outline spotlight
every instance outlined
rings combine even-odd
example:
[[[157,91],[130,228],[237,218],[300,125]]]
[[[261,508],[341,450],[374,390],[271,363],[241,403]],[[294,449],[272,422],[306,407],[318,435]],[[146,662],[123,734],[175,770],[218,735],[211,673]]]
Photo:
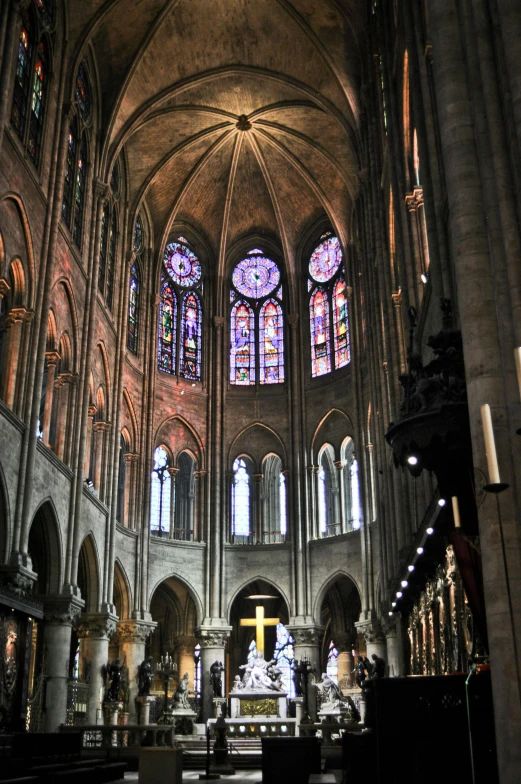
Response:
[[[397,602],[395,601],[392,602],[392,607],[396,607],[397,606]]]
[[[391,612],[390,610],[388,613],[389,616],[392,616],[393,614],[392,610]]]
[[[428,280],[427,276],[423,273],[421,275],[421,281],[425,284],[426,284]]]
[[[416,456],[412,455],[407,458],[407,462],[412,466],[416,466],[418,463],[418,459]]]
[[[415,566],[411,564],[411,565],[408,566],[408,570],[409,572],[413,572],[415,568]]]
[[[396,596],[398,599],[402,597],[403,595],[404,594],[400,591],[398,591],[397,593],[396,591]]]
[[[420,546],[420,547],[417,548],[417,553],[421,555],[422,553],[423,555],[424,549],[424,548]]]
[[[434,533],[434,529],[431,527],[430,527],[426,529],[426,533],[429,535],[432,535]]]
[[[444,507],[446,504],[446,500],[444,498],[440,498],[438,502],[438,504],[440,507]]]
[[[402,580],[401,582],[401,586],[404,588],[408,587],[408,581],[406,580]]]

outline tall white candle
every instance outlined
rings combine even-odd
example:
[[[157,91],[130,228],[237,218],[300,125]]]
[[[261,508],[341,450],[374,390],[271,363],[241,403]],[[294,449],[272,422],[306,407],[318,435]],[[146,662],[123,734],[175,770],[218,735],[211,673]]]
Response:
[[[452,496],[452,501],[453,515],[455,528],[461,527],[459,508],[458,500],[456,496]]]
[[[516,347],[514,350],[515,363],[517,376],[518,386],[520,398],[521,398],[521,347]]]
[[[500,484],[500,480],[497,457],[492,423],[491,412],[489,404],[485,404],[481,406],[481,412],[484,434],[486,454],[488,467],[489,481],[490,484]]]

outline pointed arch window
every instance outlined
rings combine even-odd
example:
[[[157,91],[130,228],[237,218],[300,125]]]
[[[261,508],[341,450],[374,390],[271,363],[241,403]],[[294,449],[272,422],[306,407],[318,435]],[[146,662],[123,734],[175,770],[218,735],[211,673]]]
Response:
[[[116,255],[117,225],[117,220],[116,211],[113,210],[109,233],[107,267],[107,280],[105,297],[108,307],[112,309],[113,302]]]
[[[110,210],[108,202],[107,202],[104,207],[102,216],[100,238],[99,266],[98,273],[98,288],[101,293],[104,293],[105,284],[107,261],[107,255],[108,237],[110,217]]]
[[[282,305],[282,290],[280,269],[276,263],[265,256],[261,249],[256,248],[248,252],[247,256],[235,266],[232,276],[232,287],[230,293],[231,310],[230,315],[230,383],[236,385],[254,385],[258,379],[259,384],[275,384],[284,382],[284,317]]]
[[[169,455],[164,446],[158,446],[154,452],[154,463],[151,478],[150,519],[150,529],[153,534],[160,536],[168,536],[170,532],[170,514],[172,499],[172,484],[169,460]]]
[[[118,201],[120,194],[120,183],[119,164],[117,160],[113,164],[112,174],[110,178],[110,192],[103,211],[101,230],[98,278],[98,289],[104,297],[107,308],[113,310],[115,285],[117,266],[118,220]],[[113,174],[116,168],[118,174]]]
[[[31,85],[32,58],[34,46],[34,20],[29,12],[25,11],[19,38],[17,64],[11,117],[11,121],[19,136],[23,141],[26,127],[26,119],[28,108],[28,102]]]
[[[278,623],[276,629],[276,643],[273,658],[275,659],[277,668],[281,671],[281,677],[284,690],[288,692],[289,697],[291,698],[296,696],[292,668],[295,660],[294,645],[294,640],[283,623]]]
[[[328,651],[326,668],[326,672],[329,677],[338,685],[338,659],[339,653],[332,639],[329,644]]]
[[[62,218],[70,230],[75,244],[81,249],[83,241],[85,216],[85,200],[89,160],[87,129],[91,120],[91,96],[87,72],[85,63],[81,63],[78,69],[76,80],[74,114],[69,128],[66,167],[62,207]]]
[[[195,464],[193,458],[187,453],[183,452],[179,457],[178,464],[179,470],[176,476],[176,485],[173,538],[184,541],[193,541],[195,501]]]
[[[287,531],[287,497],[286,478],[282,468],[282,461],[278,455],[270,454],[262,462],[262,488],[263,510],[262,520],[263,524],[263,543],[276,543],[284,541]]]
[[[127,341],[127,345],[130,351],[137,355],[138,345],[139,313],[140,297],[140,271],[137,263],[135,262],[131,265],[130,276],[130,284],[128,314]]]
[[[326,232],[320,237],[321,241],[310,256],[308,285],[312,376],[318,377],[345,366],[350,363],[350,346],[347,289],[343,273],[343,256],[339,240],[330,232]]]
[[[165,249],[161,282],[161,297],[159,318],[158,365],[159,370],[195,381],[202,380],[202,366],[203,310],[202,304],[203,282],[203,274],[200,261],[188,244],[184,237],[179,237],[176,241],[168,244]]]
[[[250,537],[251,517],[251,477],[248,464],[244,458],[237,458],[233,464],[232,508],[232,535],[235,537]]]

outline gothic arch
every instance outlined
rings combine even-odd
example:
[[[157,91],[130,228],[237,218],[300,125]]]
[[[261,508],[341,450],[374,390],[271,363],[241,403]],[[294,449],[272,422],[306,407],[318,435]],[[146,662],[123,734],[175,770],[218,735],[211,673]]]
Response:
[[[33,570],[39,573],[38,590],[43,593],[56,594],[60,592],[63,580],[62,544],[57,512],[52,498],[48,498],[40,503],[35,512],[29,529],[27,547],[33,561]]]
[[[0,463],[0,519],[3,523],[0,527],[0,563],[6,563],[9,556],[11,532],[10,526],[9,499],[3,468]]]
[[[18,253],[25,271],[27,306],[34,309],[35,266],[34,250],[29,221],[23,200],[15,193],[9,192],[0,199],[0,220],[2,220],[2,206],[4,202],[8,204],[12,202],[21,227],[21,239],[23,242],[23,249],[18,247]],[[6,253],[5,248],[7,244],[7,252],[10,253],[9,248],[9,243],[4,236],[3,244],[4,248],[4,265],[9,263],[9,259],[5,257]],[[12,259],[16,254],[16,249],[13,248]],[[2,271],[0,267],[0,276],[2,275]]]
[[[194,446],[198,455],[196,463],[202,468],[204,467],[204,447],[201,439],[198,433],[184,417],[176,413],[162,422],[157,428],[155,438],[155,443],[163,442],[170,445],[170,450],[173,457],[177,458],[180,453]],[[174,439],[170,437],[169,431],[175,422],[179,422],[188,433],[192,444],[188,439],[182,444],[177,446]]]
[[[240,585],[236,587],[228,600],[226,611],[226,617],[229,624],[230,621],[232,608],[234,602],[242,591],[250,584],[257,581],[261,581],[273,587],[274,590],[280,594],[286,605],[290,618],[292,614],[292,606],[285,590],[280,587],[280,585],[261,574],[251,575],[251,576],[243,581]]]
[[[130,618],[132,613],[132,594],[130,582],[127,573],[118,557],[115,559],[114,566],[114,600],[119,618]]]
[[[317,623],[320,623],[321,611],[323,603],[328,592],[339,579],[346,578],[352,583],[357,592],[361,604],[362,606],[362,591],[356,579],[346,570],[342,569],[338,569],[325,580],[318,590],[313,605],[313,617]]]
[[[251,456],[254,464],[260,466],[265,455],[271,453],[277,454],[281,459],[283,466],[287,466],[287,458],[286,449],[282,440],[275,430],[266,424],[257,421],[250,424],[244,428],[235,436],[230,445],[228,456],[228,465],[232,465],[235,459],[241,454],[245,454]],[[245,449],[240,443],[241,440],[247,441],[249,449]],[[257,436],[253,431],[258,428],[260,434]],[[252,441],[255,442],[255,446],[252,450]]]
[[[127,424],[130,425],[129,436],[129,447],[131,451],[137,451],[137,441],[138,425],[134,407],[131,396],[128,390],[125,388],[123,389],[124,411],[126,407],[128,414]]]
[[[101,593],[100,578],[100,563],[98,550],[95,539],[91,531],[84,538],[79,549],[78,566],[78,584],[80,588],[85,605],[84,611],[88,613],[98,612],[99,608],[99,602]]]
[[[71,372],[78,373],[78,350],[77,350],[79,335],[79,331],[77,310],[74,295],[69,281],[63,278],[55,283],[54,288],[55,304],[58,304],[59,291],[63,290],[66,304],[66,308],[56,307],[54,315],[60,333],[69,332],[72,349],[72,363],[70,368]],[[56,312],[59,316],[56,320]]]
[[[197,590],[189,580],[182,576],[176,573],[168,573],[162,576],[150,589],[149,587],[147,602],[147,609],[150,610],[150,605],[155,593],[162,584],[170,579],[172,579],[180,583],[186,590],[194,603],[196,611],[196,625],[200,625],[204,616],[204,607],[200,596]]]
[[[312,461],[317,460],[319,452],[323,443],[328,442],[333,446],[336,454],[340,454],[341,444],[347,434],[353,437],[354,431],[353,423],[348,415],[343,411],[337,408],[332,408],[320,421],[314,432],[311,443],[311,457]]]

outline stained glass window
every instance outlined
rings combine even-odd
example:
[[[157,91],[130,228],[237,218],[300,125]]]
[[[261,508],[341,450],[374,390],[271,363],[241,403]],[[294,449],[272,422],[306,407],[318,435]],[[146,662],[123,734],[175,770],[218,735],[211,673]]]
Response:
[[[140,253],[143,248],[144,234],[142,222],[140,214],[136,219],[134,227],[133,242],[134,253]]]
[[[234,475],[232,499],[232,534],[238,536],[250,536],[250,478],[245,460],[242,458],[237,458],[233,464],[233,471]]]
[[[91,113],[91,103],[90,88],[85,66],[85,64],[81,63],[78,69],[76,81],[75,97],[79,108],[80,114],[84,123],[88,123],[90,121]]]
[[[76,156],[76,147],[77,143],[76,132],[76,124],[74,120],[70,126],[68,136],[66,166],[62,207],[62,216],[64,220],[69,227],[72,213],[72,205],[74,185],[74,179]]]
[[[329,307],[327,294],[322,288],[317,288],[314,292],[310,300],[310,321],[312,352],[312,376],[315,377],[330,372],[331,368]]]
[[[49,28],[53,26],[54,20],[54,3],[50,0],[35,0],[35,4],[40,14],[40,16],[45,27]]]
[[[105,297],[107,305],[111,310],[113,304],[114,286],[116,259],[117,233],[117,219],[116,212],[114,209],[110,226],[108,248],[107,271],[106,293]]]
[[[25,12],[19,39],[17,63],[11,119],[12,123],[21,139],[24,139],[26,116],[31,77],[31,64],[33,48],[33,32],[30,14]]]
[[[76,246],[81,247],[83,224],[83,219],[85,199],[86,179],[87,157],[87,140],[85,132],[82,137],[76,170],[75,202],[74,223],[74,228],[73,235]]]
[[[334,236],[329,236],[314,249],[309,262],[309,275],[317,282],[323,283],[331,280],[340,267],[342,260],[342,252],[338,238]]]
[[[27,147],[29,154],[36,166],[39,160],[42,136],[45,99],[46,77],[46,61],[44,44],[40,43],[37,50],[36,61],[33,74],[33,80],[29,124],[29,134]]]
[[[324,536],[327,532],[328,525],[327,502],[327,477],[325,469],[321,465],[318,475],[318,495],[319,529],[319,533]]]
[[[351,516],[353,529],[357,530],[360,529],[361,521],[360,489],[359,485],[358,468],[358,463],[356,459],[353,459],[350,469],[351,499]]]
[[[140,292],[140,276],[138,264],[133,263],[130,272],[130,284],[128,314],[127,339],[127,345],[130,351],[137,355],[138,349],[139,308]]]
[[[179,286],[186,287],[190,287],[198,283],[201,277],[202,272],[200,263],[198,257],[183,243],[179,242],[175,242],[167,245],[164,256],[164,264],[170,276]]]
[[[260,312],[259,321],[260,340],[259,346],[260,384],[280,383],[284,381],[284,329],[282,308],[275,300],[271,299],[264,303]]]
[[[276,662],[276,666],[281,672],[282,683],[284,691],[288,692],[290,698],[296,696],[292,667],[295,659],[294,648],[294,640],[285,626],[280,622],[276,628],[276,644],[273,657]]]
[[[258,299],[268,295],[277,287],[280,281],[280,272],[278,266],[271,260],[262,256],[251,256],[238,263],[234,270],[232,278],[233,283],[236,289],[243,295],[254,299]]]
[[[326,672],[329,677],[338,685],[338,659],[339,653],[333,641],[331,639],[328,650],[328,655],[326,668]]]
[[[159,535],[168,535],[170,531],[171,485],[171,476],[168,470],[169,458],[167,451],[164,447],[158,446],[154,453],[154,464],[151,477],[150,527],[152,533]]]
[[[109,227],[110,216],[108,202],[104,208],[102,216],[100,242],[99,264],[98,279],[98,287],[101,293],[104,293],[107,258],[107,251]]]
[[[116,199],[119,198],[120,192],[120,174],[118,161],[115,161],[114,165],[113,165],[111,174],[110,183],[111,192]]]
[[[335,367],[337,369],[349,364],[350,359],[349,330],[348,319],[348,303],[346,293],[346,286],[343,278],[339,278],[334,287],[333,296],[333,318]]]
[[[202,327],[202,310],[197,294],[190,292],[183,297],[181,319],[180,365],[180,372],[183,377],[195,380],[200,380],[201,376],[201,349]]]
[[[231,318],[231,339],[230,362],[230,380],[232,384],[243,385],[255,384],[255,326],[253,309],[244,301],[239,301],[232,307]]]
[[[158,350],[158,362],[159,368],[163,371],[171,374],[175,374],[176,366],[176,345],[177,323],[177,300],[172,287],[167,280],[163,278],[161,293]]]
[[[285,536],[287,532],[287,495],[286,478],[285,474],[281,471],[279,477],[279,498],[280,520],[280,533]]]

